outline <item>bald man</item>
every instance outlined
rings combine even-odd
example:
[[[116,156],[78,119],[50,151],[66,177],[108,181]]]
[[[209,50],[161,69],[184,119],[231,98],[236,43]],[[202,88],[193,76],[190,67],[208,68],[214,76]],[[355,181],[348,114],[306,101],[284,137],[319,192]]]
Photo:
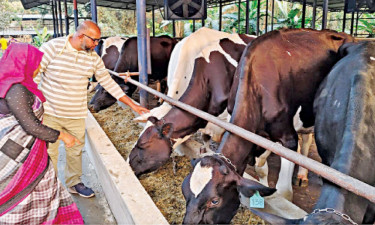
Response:
[[[98,26],[92,21],[87,20],[82,23],[74,34],[69,36],[56,38],[44,44],[40,49],[44,54],[41,64],[40,83],[40,88],[46,98],[44,105],[45,112],[43,122],[46,125],[57,130],[64,130],[78,138],[81,144],[70,148],[66,148],[65,183],[71,193],[75,193],[88,198],[95,195],[92,189],[86,186],[82,183],[80,178],[82,174],[82,148],[84,147],[85,135],[85,119],[87,116],[87,89],[88,81],[94,74],[98,82],[114,97],[118,100],[128,105],[135,111],[141,114],[149,110],[135,104],[127,97],[119,86],[111,77],[107,71],[102,60],[93,49],[98,45],[101,36],[101,32]],[[59,142],[49,144],[48,153],[57,172],[58,153]]]

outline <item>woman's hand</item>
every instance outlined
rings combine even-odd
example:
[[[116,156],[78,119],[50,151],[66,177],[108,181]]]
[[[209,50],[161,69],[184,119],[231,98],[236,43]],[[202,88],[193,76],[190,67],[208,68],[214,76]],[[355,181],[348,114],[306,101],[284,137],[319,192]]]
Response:
[[[77,138],[70,134],[65,132],[60,131],[60,136],[59,134],[58,140],[62,140],[64,142],[65,146],[69,148],[74,146],[76,144],[81,144],[79,140]]]

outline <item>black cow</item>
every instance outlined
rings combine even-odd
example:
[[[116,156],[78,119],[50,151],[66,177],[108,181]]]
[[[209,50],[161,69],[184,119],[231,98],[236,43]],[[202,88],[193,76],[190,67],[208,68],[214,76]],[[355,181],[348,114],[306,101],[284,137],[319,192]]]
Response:
[[[375,112],[375,42],[363,42],[356,45],[345,44],[340,50],[345,57],[338,62],[318,90],[314,104],[314,109],[316,114],[315,129],[317,147],[323,163],[343,173],[358,179],[370,185],[375,187],[375,168],[373,164],[375,160],[375,122],[374,118]],[[275,216],[262,213],[256,213],[271,223],[280,224],[346,224],[348,220],[336,214],[342,213],[348,215],[354,222],[359,223],[373,224],[375,220],[375,204],[328,181],[324,181],[320,197],[315,207],[316,213],[309,214],[305,219],[289,220]],[[331,209],[325,212],[327,208]]]
[[[313,104],[314,96],[318,86],[339,58],[337,52],[342,43],[355,41],[350,35],[327,30],[319,31],[308,29],[283,29],[270,32],[257,38],[248,45],[243,54],[235,75],[238,79],[238,89],[235,81],[232,86],[228,104],[228,108],[232,113],[231,123],[253,132],[267,136],[273,141],[279,142],[290,149],[297,150],[298,137],[293,125],[293,118],[298,108],[302,105],[301,118],[305,125],[309,122],[313,124]],[[214,168],[212,174],[219,173],[223,176],[220,180],[211,179],[194,199],[191,187],[195,185],[190,182],[194,179],[194,172],[186,178],[182,187],[187,203],[187,210],[184,219],[184,223],[229,223],[238,207],[240,202],[237,198],[227,199],[226,195],[238,196],[238,182],[221,171],[217,171],[215,166],[207,162],[206,167]],[[255,157],[263,153],[254,144],[226,131],[219,147],[218,152],[229,158],[233,164],[237,168],[235,172],[242,176],[248,163],[253,164]],[[214,197],[219,202],[212,207],[207,207]],[[223,212],[220,217],[214,217],[219,212]]]
[[[176,43],[176,40],[165,35],[158,37],[150,37],[151,62],[151,66],[152,74],[148,79],[158,80],[160,81],[167,76],[168,65],[171,53]],[[133,37],[126,40],[122,47],[120,55],[114,68],[114,72],[135,72],[139,71],[138,66],[138,61],[137,38]],[[98,112],[99,111],[107,108],[116,102],[116,99],[111,96],[103,87],[99,87],[89,103],[89,109],[94,112]],[[130,96],[133,94],[136,89],[135,85],[129,83],[125,83],[123,79],[113,76],[112,77],[122,88],[127,95]],[[132,77],[133,79],[138,80],[138,77]]]
[[[194,107],[205,111],[216,116],[222,113],[227,108],[227,102],[235,70],[242,53],[248,43],[254,39],[254,36],[240,35],[234,34],[226,38],[216,41],[203,50],[201,54],[202,56],[195,59],[193,74],[187,89],[179,100]],[[156,170],[168,160],[172,151],[172,147],[170,138],[182,138],[197,131],[198,129],[206,126],[208,122],[174,106],[160,121],[154,117],[149,120],[155,124],[146,129],[139,139],[129,155],[130,165],[137,176]]]

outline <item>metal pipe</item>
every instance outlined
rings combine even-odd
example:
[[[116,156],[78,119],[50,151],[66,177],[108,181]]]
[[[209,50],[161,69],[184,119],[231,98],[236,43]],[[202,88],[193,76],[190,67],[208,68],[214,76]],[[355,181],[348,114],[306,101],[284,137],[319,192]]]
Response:
[[[314,0],[313,3],[313,8],[312,23],[312,29],[315,29],[316,18],[317,4],[317,0]]]
[[[268,4],[269,4],[268,0],[266,0],[266,8],[265,23],[265,33],[269,32],[268,31]]]
[[[73,8],[74,16],[75,30],[76,30],[79,24],[78,23],[78,15],[77,4],[77,0],[73,0]]]
[[[63,33],[63,28],[62,15],[61,0],[58,0],[58,7],[59,15],[60,31],[60,36],[61,36],[65,35]]]
[[[193,32],[195,32],[195,20],[193,20]]]
[[[153,33],[153,37],[155,37],[155,17],[154,6],[152,6],[152,23]]]
[[[345,32],[346,19],[346,15],[348,6],[348,0],[345,0],[344,6],[343,19],[343,23],[342,32]]]
[[[55,16],[54,5],[54,0],[49,1],[51,2],[52,15],[53,25],[54,32],[53,37],[55,38],[57,35],[56,28],[56,24],[55,20],[56,20]]]
[[[275,0],[272,0],[272,11],[271,16],[272,14],[271,19],[271,30],[273,30],[274,24],[274,6]]]
[[[246,13],[245,18],[246,16],[245,23],[245,30],[246,34],[249,34],[249,6],[250,8],[249,4],[250,0],[246,0]]]
[[[173,28],[172,26],[173,33],[173,37],[176,37],[176,33],[175,24],[175,20],[172,20],[172,24]]]
[[[68,11],[67,4],[67,0],[64,0],[64,4],[65,18],[65,31],[66,35],[69,35],[69,22]]]
[[[219,31],[223,30],[222,29],[222,0],[220,0],[219,7]]]
[[[200,27],[204,27],[205,25],[205,19],[202,19],[202,26]]]
[[[355,16],[354,12],[355,13],[353,10],[351,20],[351,27],[350,34],[353,35],[354,23],[354,14]]]
[[[60,36],[59,27],[58,14],[57,10],[58,12],[57,5],[57,0],[54,0],[54,11],[55,15],[56,31],[56,37],[59,37]]]
[[[305,28],[305,21],[306,17],[305,19],[306,15],[306,0],[303,0],[302,16],[301,27],[304,28]]]
[[[324,0],[323,3],[323,9],[322,24],[322,30],[327,28],[327,24],[328,8],[329,0]]]
[[[148,82],[147,68],[147,44],[146,17],[146,0],[136,0],[136,7],[137,29],[137,38],[138,60],[138,66],[140,74],[139,78],[140,82],[141,83],[145,86],[147,86]],[[148,94],[145,90],[141,89],[140,92],[140,105],[147,108],[148,106]]]
[[[94,21],[97,25],[97,5],[96,0],[90,0],[91,6],[91,11],[92,21]]]
[[[240,34],[241,30],[240,25],[241,20],[240,15],[241,1],[242,0],[238,0],[238,32],[236,33]]]
[[[256,35],[259,36],[260,32],[260,8],[261,0],[258,0],[257,9],[257,24]]]
[[[346,189],[375,203],[375,188],[355,178],[353,178],[334,169],[309,158],[269,140],[235,125],[221,120],[205,112],[171,98],[128,77],[126,81],[131,83],[170,103],[192,114],[204,119],[221,127],[232,133],[233,133],[251,142],[295,163],[302,166],[307,169]],[[112,74],[118,77],[118,73],[108,70]]]
[[[353,36],[357,36],[358,35],[357,31],[358,33],[358,28],[359,14],[359,9],[357,12],[356,24],[356,28],[355,35]]]

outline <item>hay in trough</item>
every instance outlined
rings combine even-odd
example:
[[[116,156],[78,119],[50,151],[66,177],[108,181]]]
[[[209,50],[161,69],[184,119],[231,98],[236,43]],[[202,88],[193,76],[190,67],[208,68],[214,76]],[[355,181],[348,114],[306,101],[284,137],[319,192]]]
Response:
[[[190,161],[187,157],[176,157],[171,158],[163,167],[152,173],[144,175],[140,178],[140,181],[161,212],[170,224],[181,224],[182,222],[185,211],[185,201],[181,189],[181,185],[184,179],[191,170],[192,168]],[[134,116],[132,112],[129,108],[124,109],[117,104],[110,107],[109,108],[93,114],[96,119],[111,141],[122,156],[126,159],[135,143],[138,139],[139,135],[143,128],[133,121]],[[236,215],[232,221],[232,224],[264,224],[264,222],[249,211],[241,206]]]

